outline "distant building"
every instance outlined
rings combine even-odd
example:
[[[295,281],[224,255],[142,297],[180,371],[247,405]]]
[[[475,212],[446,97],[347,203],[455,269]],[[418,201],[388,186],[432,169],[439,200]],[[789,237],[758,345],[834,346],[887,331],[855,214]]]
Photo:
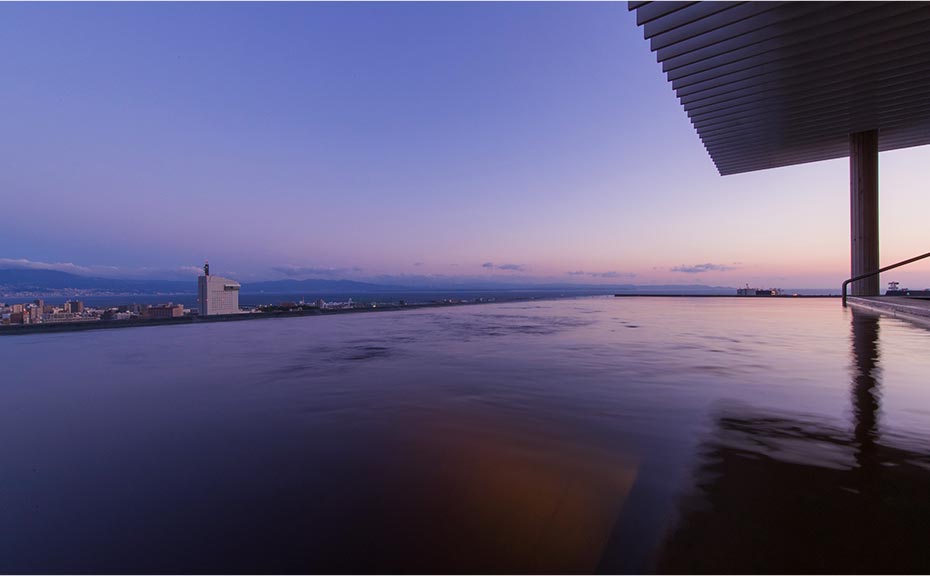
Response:
[[[99,321],[99,317],[93,316],[83,316],[77,313],[61,312],[55,312],[57,313],[46,314],[44,318],[44,323],[84,322],[90,322]]]
[[[142,310],[142,318],[147,319],[158,319],[184,317],[184,307],[180,304],[175,305],[170,303],[165,305],[150,306]]]
[[[83,302],[79,301],[69,301],[64,303],[64,312],[68,313],[79,314],[83,313]]]
[[[240,287],[239,283],[231,279],[209,275],[209,263],[204,265],[204,275],[198,278],[198,298],[200,315],[236,314],[240,313],[238,300]]]
[[[770,289],[764,289],[752,288],[747,284],[745,288],[737,288],[737,296],[778,296],[782,294],[781,290],[776,288]]]

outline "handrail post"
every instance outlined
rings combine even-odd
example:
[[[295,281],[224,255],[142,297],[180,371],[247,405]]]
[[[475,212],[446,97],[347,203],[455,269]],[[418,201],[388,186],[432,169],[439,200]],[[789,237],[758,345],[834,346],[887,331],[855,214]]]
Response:
[[[930,256],[930,252],[926,253],[885,267],[884,267],[877,270],[850,278],[843,282],[842,287],[842,304],[845,308],[847,304],[847,288],[849,283],[873,276],[898,267],[926,258]]]

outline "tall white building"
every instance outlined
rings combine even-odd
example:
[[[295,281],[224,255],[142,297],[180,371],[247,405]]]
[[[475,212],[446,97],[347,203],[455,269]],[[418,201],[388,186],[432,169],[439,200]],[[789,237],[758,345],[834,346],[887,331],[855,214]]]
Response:
[[[204,265],[204,274],[198,278],[198,298],[200,315],[236,314],[240,313],[238,300],[240,287],[239,283],[233,280],[217,276],[211,276],[209,272],[209,263]]]

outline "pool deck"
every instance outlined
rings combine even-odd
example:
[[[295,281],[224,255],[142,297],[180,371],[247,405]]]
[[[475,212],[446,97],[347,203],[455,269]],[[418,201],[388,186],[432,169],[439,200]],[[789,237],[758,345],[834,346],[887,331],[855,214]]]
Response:
[[[880,296],[872,297],[852,296],[847,299],[848,304],[858,307],[864,308],[895,317],[901,317],[921,324],[930,327],[930,299],[913,298],[904,296]]]

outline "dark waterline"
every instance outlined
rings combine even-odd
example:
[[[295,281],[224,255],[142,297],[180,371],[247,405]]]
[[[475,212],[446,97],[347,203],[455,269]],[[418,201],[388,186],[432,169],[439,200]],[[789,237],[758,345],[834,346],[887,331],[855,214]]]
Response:
[[[620,299],[598,297],[376,314],[26,336],[0,342],[0,361],[9,368],[0,384],[0,572],[586,572],[593,571],[854,572],[930,570],[930,448],[929,332],[901,321],[843,310],[834,300]]]

